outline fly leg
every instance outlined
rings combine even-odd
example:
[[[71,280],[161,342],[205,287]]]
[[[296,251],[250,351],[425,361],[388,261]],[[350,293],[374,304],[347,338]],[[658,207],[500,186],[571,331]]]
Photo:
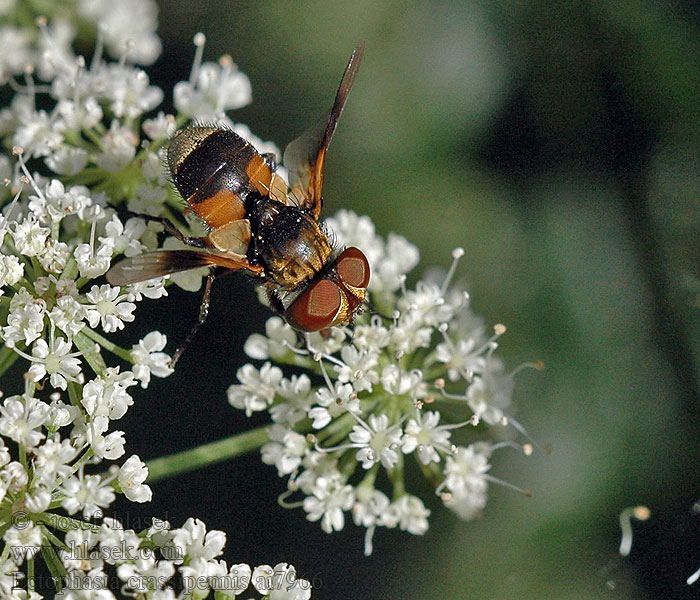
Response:
[[[169,364],[170,368],[174,368],[177,362],[187,347],[194,338],[207,319],[209,310],[211,291],[211,287],[214,280],[220,272],[219,268],[208,275],[205,286],[205,290],[199,312],[198,321],[192,326],[185,339],[177,348]]]
[[[265,162],[269,167],[271,172],[276,171],[277,167],[277,161],[275,153],[269,152],[271,153],[264,153],[261,155]]]
[[[284,305],[277,291],[272,287],[266,287],[265,290],[266,296],[269,303],[271,309],[276,313],[283,316],[286,310]]]
[[[168,233],[186,245],[201,248],[207,247],[206,237],[190,236],[184,235],[170,220],[164,217],[159,217],[143,214],[134,216],[136,216],[143,219],[161,224]]]
[[[121,207],[112,206],[116,211],[122,215],[139,218],[149,221],[161,224],[168,233],[186,245],[201,248],[207,247],[208,245],[205,237],[191,236],[185,236],[168,218],[144,214],[140,214]]]

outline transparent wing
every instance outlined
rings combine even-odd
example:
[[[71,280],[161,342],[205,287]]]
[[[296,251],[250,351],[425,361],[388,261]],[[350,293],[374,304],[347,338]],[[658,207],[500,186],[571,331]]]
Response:
[[[230,270],[246,269],[256,273],[262,271],[261,267],[255,267],[249,264],[245,256],[231,254],[221,255],[189,250],[162,250],[148,253],[124,259],[110,268],[106,275],[108,282],[113,285],[121,286],[140,282],[170,274],[202,267],[220,266]]]
[[[322,190],[325,156],[345,105],[360,65],[364,50],[364,41],[354,49],[341,80],[334,102],[327,120],[322,121],[318,127],[309,130],[291,142],[285,149],[283,162],[290,175],[290,194],[302,207],[310,210],[317,221],[319,217],[322,205]]]

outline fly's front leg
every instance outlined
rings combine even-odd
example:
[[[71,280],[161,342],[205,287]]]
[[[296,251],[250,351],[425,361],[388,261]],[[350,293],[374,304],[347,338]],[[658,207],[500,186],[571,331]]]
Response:
[[[284,316],[286,309],[277,291],[272,287],[266,287],[265,290],[266,296],[269,303],[271,309],[279,315]]]
[[[183,343],[181,343],[175,352],[170,362],[169,367],[174,368],[180,357],[206,321],[208,316],[212,283],[218,274],[218,270],[208,274],[203,297],[199,312],[198,321],[193,325]]]

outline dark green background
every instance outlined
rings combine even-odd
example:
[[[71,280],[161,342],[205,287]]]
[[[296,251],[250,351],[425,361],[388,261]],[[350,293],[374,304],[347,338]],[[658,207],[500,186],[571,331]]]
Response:
[[[155,499],[144,513],[169,517],[175,526],[192,514],[229,533],[227,560],[253,563],[287,561],[321,584],[314,598],[510,599],[700,598],[700,583],[688,588],[684,581],[700,564],[700,518],[691,508],[700,495],[698,437],[698,273],[699,177],[698,162],[699,16],[692,3],[506,1],[484,2],[160,2],[164,57],[148,71],[166,89],[189,75],[194,32],[207,33],[206,59],[228,53],[253,82],[254,103],[230,116],[282,147],[327,111],[351,49],[362,39],[367,45],[364,62],[329,155],[325,181],[326,216],[344,207],[372,217],[382,235],[395,230],[420,246],[423,267],[448,264],[452,247],[466,248],[458,276],[468,283],[475,310],[490,322],[509,326],[500,349],[511,365],[538,358],[548,365],[544,373],[524,372],[517,380],[517,417],[536,438],[553,445],[553,454],[525,458],[506,451],[494,457],[493,474],[534,491],[531,499],[494,486],[482,520],[462,524],[423,488],[433,516],[425,538],[380,530],[371,559],[362,557],[362,532],[351,526],[329,537],[299,511],[285,511],[275,504],[283,483],[254,456],[154,485]],[[240,348],[250,332],[261,331],[267,314],[243,280],[216,283],[209,324],[179,363],[176,375],[139,395],[125,425],[129,450],[148,458],[223,437],[254,425],[226,405],[225,389],[244,360]],[[165,330],[172,343],[182,338],[197,314],[198,295],[174,292],[131,330]],[[631,557],[619,559],[617,518],[621,509],[638,503],[651,507],[651,521],[637,525]]]

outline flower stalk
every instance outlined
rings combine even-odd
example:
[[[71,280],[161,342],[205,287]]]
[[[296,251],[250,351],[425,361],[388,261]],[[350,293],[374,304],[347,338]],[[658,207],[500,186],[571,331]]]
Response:
[[[229,460],[236,457],[259,449],[269,439],[266,431],[267,427],[260,427],[255,429],[237,434],[225,439],[201,445],[191,449],[146,461],[149,474],[147,481],[151,483],[162,479],[171,477]]]

